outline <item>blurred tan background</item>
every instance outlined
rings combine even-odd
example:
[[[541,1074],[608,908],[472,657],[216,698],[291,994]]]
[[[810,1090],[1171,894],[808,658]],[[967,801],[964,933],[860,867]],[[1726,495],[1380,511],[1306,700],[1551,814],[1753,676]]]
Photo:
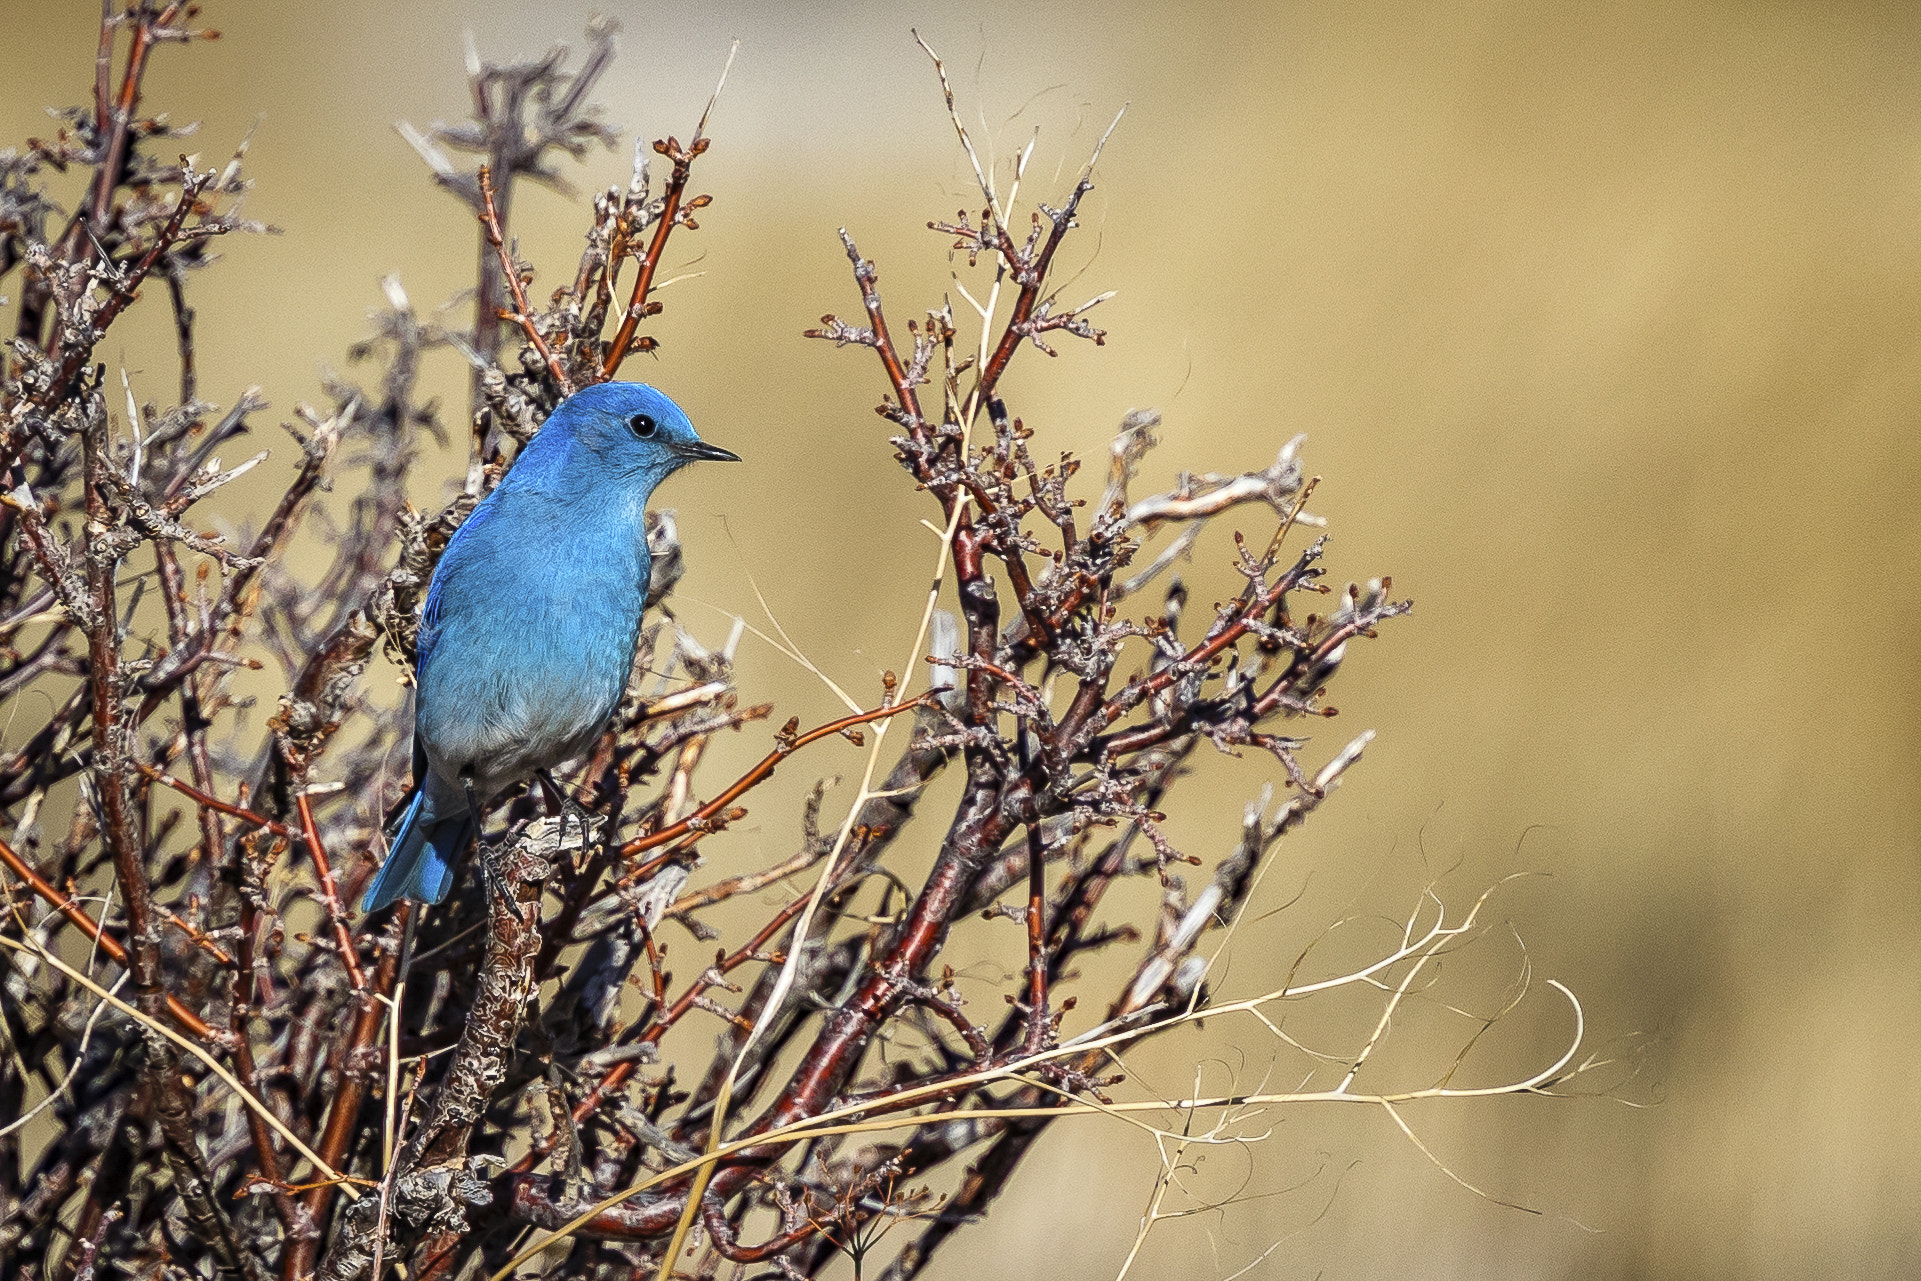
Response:
[[[964,108],[1004,156],[1041,128],[1028,194],[1056,201],[1097,133],[1125,101],[1074,256],[1076,298],[1113,288],[1107,347],[1019,357],[1010,398],[1047,446],[1097,452],[1129,406],[1162,408],[1167,438],[1147,474],[1260,467],[1303,430],[1340,578],[1391,572],[1417,611],[1349,658],[1320,747],[1368,725],[1381,736],[1333,803],[1283,849],[1268,907],[1306,886],[1304,900],[1243,936],[1230,989],[1260,991],[1322,924],[1346,912],[1398,914],[1431,877],[1456,904],[1512,871],[1551,873],[1507,887],[1493,908],[1526,941],[1535,971],[1580,992],[1596,1045],[1641,1045],[1645,1070],[1612,1098],[1421,1105],[1407,1119],[1460,1177],[1538,1216],[1477,1199],[1368,1109],[1280,1112],[1266,1144],[1210,1154],[1201,1184],[1236,1204],[1156,1229],[1134,1276],[1225,1278],[1284,1236],[1255,1277],[1921,1277],[1921,876],[1916,829],[1921,343],[1921,10],[1863,3],[1391,5],[613,5],[627,26],[600,100],[627,134],[688,136],[734,35],[745,41],[695,186],[717,198],[673,266],[707,274],[669,289],[653,379],[749,464],[682,477],[671,488],[695,566],[685,594],[760,621],[750,573],[795,639],[834,677],[864,691],[907,650],[933,550],[870,410],[882,388],[869,360],[797,337],[823,310],[858,311],[834,228],[855,231],[899,323],[947,287],[943,242],[918,227],[973,202],[914,25],[947,57]],[[391,270],[424,310],[471,281],[474,230],[390,127],[463,114],[462,29],[492,58],[579,38],[585,5],[357,3],[207,7],[219,43],[158,54],[149,102],[205,124],[192,146],[221,159],[256,120],[249,211],[286,234],[225,244],[226,261],[200,279],[202,394],[225,403],[259,382],[283,419],[359,336]],[[1153,1145],[1113,1125],[1056,1129],[989,1225],[972,1229],[938,1276],[1113,1277],[1152,1184]],[[41,108],[87,97],[97,6],[67,2],[8,25],[0,139],[50,130]],[[575,261],[580,206],[538,191],[516,205],[523,252],[553,279]],[[749,646],[742,688],[806,718],[832,709],[819,685],[767,649]],[[1247,761],[1218,772],[1183,841],[1226,841],[1261,772]],[[163,308],[142,307],[114,353],[171,395]],[[1211,1054],[1252,1086],[1275,1048],[1246,1027],[1213,1022]],[[1566,1033],[1566,1014],[1542,993],[1516,1022],[1539,1051]],[[767,805],[740,841],[789,842],[793,809]],[[582,189],[625,176],[625,149],[579,168]],[[1226,557],[1217,543],[1190,572],[1202,604]],[[1496,963],[1458,999],[1488,1005],[1505,974]],[[434,374],[458,422],[464,378],[447,363]],[[725,626],[690,600],[691,626]]]

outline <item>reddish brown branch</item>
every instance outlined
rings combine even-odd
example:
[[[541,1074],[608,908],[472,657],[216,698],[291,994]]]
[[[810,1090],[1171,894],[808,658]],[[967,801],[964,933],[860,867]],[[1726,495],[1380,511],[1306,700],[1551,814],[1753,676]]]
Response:
[[[479,216],[488,241],[498,257],[503,276],[512,294],[515,306],[511,317],[521,328],[547,368],[563,395],[571,395],[576,388],[535,323],[518,268],[508,251],[495,207],[494,194],[489,165],[479,166],[478,179],[482,207]]]
[[[273,834],[288,840],[305,840],[304,834],[283,824],[240,806],[217,798],[165,772],[136,760],[133,767],[142,775],[175,791],[203,807],[238,819],[254,827],[263,828]]]
[[[210,793],[215,785],[213,767],[206,740],[207,719],[204,712],[198,680],[187,674],[177,687],[182,717],[182,733],[190,768],[201,791]],[[186,642],[190,626],[187,614],[185,586],[177,554],[172,543],[161,541],[154,548],[156,566],[159,571],[162,595],[167,609],[169,643],[176,647]],[[209,868],[213,866],[225,846],[225,833],[217,812],[205,805],[196,809]]]
[[[384,948],[371,985],[359,993],[359,1008],[334,1056],[338,1079],[325,1126],[314,1149],[328,1166],[338,1169],[356,1134],[359,1116],[369,1091],[369,1074],[357,1066],[362,1056],[374,1043],[388,1012],[384,999],[392,995],[397,974],[398,939],[404,935],[416,904],[403,900],[392,916],[393,946]],[[312,1228],[306,1233],[289,1233],[281,1261],[282,1281],[297,1281],[311,1273],[320,1244],[319,1225],[323,1224],[335,1189],[331,1181],[314,1185],[303,1198],[303,1209]]]
[[[161,913],[164,920],[180,931],[195,945],[224,967],[234,967],[235,959],[206,934],[171,910],[163,909]]]
[[[716,961],[712,970],[723,976],[745,962],[761,955],[761,949],[803,909],[808,899],[804,895],[788,903],[742,947]],[[584,1124],[611,1094],[622,1086],[635,1070],[637,1060],[629,1059],[610,1068],[572,1110],[575,1125]],[[636,1040],[640,1042],[656,1042],[695,1006],[698,999],[711,985],[705,971],[670,1008],[660,1012],[649,1026]],[[524,1173],[551,1151],[558,1138],[557,1133],[543,1138],[511,1168]]]
[[[296,799],[304,834],[322,890],[323,902],[334,932],[336,943],[351,983],[356,993],[365,989],[366,981],[357,959],[355,946],[348,927],[326,851],[314,820],[308,795],[303,791]]]
[[[673,137],[653,143],[655,152],[670,157],[672,168],[663,198],[663,205],[646,252],[639,261],[638,274],[621,324],[607,349],[601,371],[605,379],[613,378],[634,346],[639,321],[657,304],[651,304],[649,297],[657,271],[673,228],[686,217],[681,207],[693,160],[709,148],[709,140],[697,133],[684,150]],[[616,265],[610,262],[608,271],[610,280]]]
[[[843,228],[840,234],[856,278],[874,337],[873,345],[884,364],[902,416],[902,424],[916,443],[925,446],[930,444],[929,431],[914,384],[887,327],[877,285],[878,273],[873,263],[861,256],[850,234]],[[912,464],[917,478],[925,484],[932,475],[931,460],[917,457]]]
[[[711,822],[734,801],[773,775],[777,766],[795,751],[816,741],[874,721],[885,719],[929,704],[929,699],[924,698],[902,703],[892,704],[830,722],[782,743],[713,800],[700,807],[689,817],[660,830],[630,841],[620,849],[621,856],[628,857],[657,848],[691,832],[699,834],[703,825]]]
[[[1104,704],[1089,726],[1063,727],[1063,736],[1096,732],[1117,721],[1153,695],[1204,669],[1244,635],[1287,593],[1310,579],[1321,550],[1318,542],[1303,553],[1296,563],[1264,592],[1258,594],[1251,604],[1241,607],[1232,619],[1174,661],[1145,679],[1132,681]]]
[[[96,101],[96,131],[108,141],[97,167],[89,201],[90,223],[96,237],[103,236],[111,210],[113,193],[119,188],[126,161],[148,56],[156,42],[155,31],[170,26],[185,6],[177,0],[156,13],[143,6],[134,6],[123,16],[133,20],[133,33],[119,91],[109,109],[104,95],[111,64],[113,39],[111,22],[103,22],[100,57],[97,62]]]
[[[661,950],[648,923],[643,917],[639,922],[652,987],[651,996],[656,1010],[663,1008],[667,999],[666,988],[667,976],[663,969]]]
[[[1029,883],[1025,922],[1028,948],[1028,993],[1027,1032],[1023,1052],[1034,1055],[1045,1049],[1048,1029],[1048,988],[1049,970],[1046,958],[1045,889],[1045,857],[1042,833],[1038,821],[1028,826]]]
[[[102,835],[108,847],[128,916],[128,965],[143,1012],[154,1017],[165,1005],[160,969],[159,938],[151,884],[133,815],[124,770],[127,761],[122,701],[116,586],[118,559],[105,544],[114,519],[106,498],[108,460],[105,407],[96,405],[83,435],[83,479],[88,527],[87,576],[95,620],[88,630],[88,683],[93,727],[91,772],[98,799]]]
[[[700,975],[671,1007],[662,1011],[638,1039],[642,1041],[657,1041],[694,1006],[698,998],[714,985],[714,979],[730,972],[746,961],[755,958],[769,941],[804,909],[808,899],[804,894],[789,902],[743,946],[716,959],[714,965]]]
[[[73,899],[50,884],[8,845],[0,840],[0,861],[65,918],[77,927],[117,964],[124,968],[131,968],[127,950],[95,922]],[[166,1008],[175,1021],[198,1038],[215,1046],[221,1045],[222,1037],[174,996],[167,994],[165,998]]]
[[[1080,201],[1093,186],[1091,172],[1084,172],[1063,208],[1048,211],[1053,226],[1038,254],[1030,258],[1024,251],[1013,245],[1004,228],[999,228],[1000,252],[1021,288],[1014,309],[993,353],[982,370],[979,385],[983,400],[994,395],[1001,377],[1019,344],[1031,334],[1031,318],[1040,299],[1055,253],[1073,222]]]
[[[228,1031],[233,1045],[235,1069],[244,1086],[258,1098],[262,1093],[249,1025],[254,1009],[252,997],[260,981],[254,970],[258,915],[252,887],[242,887],[238,959],[232,978]],[[292,1235],[298,1222],[298,1208],[292,1194],[283,1187],[283,1174],[273,1132],[257,1108],[245,1108],[249,1134],[260,1175],[272,1188],[273,1205],[284,1230]],[[245,857],[236,847],[235,860]]]

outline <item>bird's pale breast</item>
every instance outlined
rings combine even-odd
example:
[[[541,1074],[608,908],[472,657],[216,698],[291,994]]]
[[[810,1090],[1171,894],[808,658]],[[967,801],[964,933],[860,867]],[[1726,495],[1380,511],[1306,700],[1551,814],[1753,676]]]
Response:
[[[430,657],[422,669],[417,732],[437,770],[454,775],[471,766],[482,794],[584,751],[618,703],[631,668],[647,574],[646,551],[589,512],[528,501],[509,522],[490,518],[449,548],[438,575],[434,618],[429,625]]]

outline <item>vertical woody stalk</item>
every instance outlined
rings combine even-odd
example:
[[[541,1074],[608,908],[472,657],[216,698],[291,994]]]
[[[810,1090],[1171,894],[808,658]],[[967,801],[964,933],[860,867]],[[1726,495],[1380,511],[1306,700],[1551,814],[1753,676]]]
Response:
[[[89,596],[95,614],[87,631],[93,747],[90,777],[130,928],[127,944],[137,1006],[156,1027],[166,1016],[167,996],[161,982],[159,927],[141,842],[135,831],[128,782],[127,726],[123,724],[122,679],[116,579],[123,545],[115,535],[117,519],[106,498],[110,467],[107,413],[97,394],[89,398],[83,436],[83,477],[86,517],[84,553]],[[175,1191],[185,1203],[188,1215],[215,1253],[222,1277],[251,1277],[257,1272],[252,1259],[242,1253],[224,1211],[213,1197],[193,1124],[194,1106],[183,1086],[178,1056],[164,1038],[150,1031],[144,1042],[148,1105],[159,1125]]]
[[[156,1019],[165,1012],[165,994],[161,984],[158,927],[141,841],[135,831],[127,782],[126,728],[123,724],[116,579],[121,552],[106,494],[108,467],[107,414],[97,395],[89,397],[82,440],[85,507],[85,573],[93,616],[88,627],[88,683],[92,729],[92,759],[89,777],[98,804],[101,825],[129,921],[127,947],[137,1006]]]

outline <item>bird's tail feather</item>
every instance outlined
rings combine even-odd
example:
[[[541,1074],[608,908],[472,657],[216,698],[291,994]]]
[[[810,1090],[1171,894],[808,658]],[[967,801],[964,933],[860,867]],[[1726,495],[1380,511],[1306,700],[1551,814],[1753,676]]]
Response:
[[[424,789],[416,789],[399,821],[388,858],[370,884],[362,900],[362,912],[374,912],[403,897],[432,904],[442,901],[450,890],[457,861],[474,835],[473,815],[463,806],[453,815],[443,818],[423,816]]]

